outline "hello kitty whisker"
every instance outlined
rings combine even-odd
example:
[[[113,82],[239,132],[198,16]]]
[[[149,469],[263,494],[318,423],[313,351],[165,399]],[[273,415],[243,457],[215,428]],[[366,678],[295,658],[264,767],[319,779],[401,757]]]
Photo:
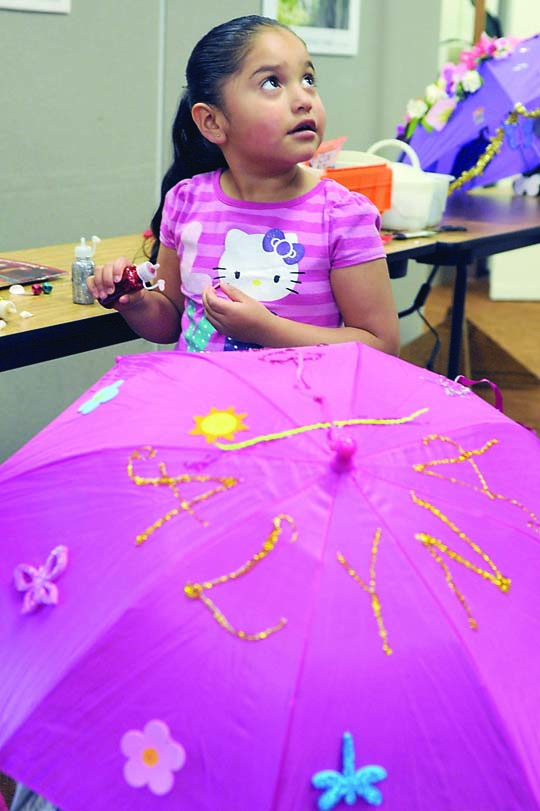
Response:
[[[295,293],[295,294],[299,294],[299,291],[294,289],[288,288],[286,288],[288,292]]]

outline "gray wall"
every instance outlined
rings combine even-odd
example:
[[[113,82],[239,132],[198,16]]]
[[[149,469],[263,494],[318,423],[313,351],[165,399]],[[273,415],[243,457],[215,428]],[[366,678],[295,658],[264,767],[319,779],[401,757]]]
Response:
[[[72,0],[73,12],[68,15],[30,13],[0,10],[0,49],[4,57],[0,85],[1,134],[0,171],[0,251],[78,240],[80,236],[132,233],[146,223],[153,199],[156,141],[157,13],[149,13],[146,0],[127,0],[111,3],[106,0]]]
[[[96,233],[104,238],[145,228],[156,202],[158,180],[169,157],[169,129],[184,80],[184,66],[194,43],[205,31],[226,17],[261,11],[259,2],[231,0],[225,6],[217,0],[198,0],[197,14],[185,13],[194,7],[184,0],[73,0],[70,15],[44,14],[0,10],[0,51],[3,57],[0,85],[0,251],[72,241]],[[328,137],[349,134],[348,149],[363,149],[379,138],[392,136],[409,97],[419,92],[436,74],[440,8],[430,0],[361,0],[360,49],[355,57],[316,55],[320,89],[328,111]],[[418,47],[418,19],[422,19],[422,45]]]
[[[261,4],[244,0],[198,0],[196,7],[184,0],[73,0],[70,15],[52,15],[0,10],[0,51],[2,55],[0,93],[0,256],[19,248],[78,241],[81,236],[112,236],[146,229],[158,197],[159,180],[170,158],[169,129],[184,81],[184,66],[195,41],[207,30],[227,17],[260,12]],[[436,76],[441,4],[428,0],[361,0],[360,47],[356,57],[315,55],[320,90],[328,112],[327,137],[348,134],[348,149],[365,149],[377,139],[393,136],[409,97],[417,94]],[[6,457],[55,416],[111,366],[117,354],[151,348],[143,342],[132,343],[0,375],[0,407],[3,425],[0,459]],[[412,263],[410,278],[393,283],[399,307],[408,306],[426,273]],[[417,323],[402,323],[403,341],[417,333]],[[418,44],[419,19],[423,38]]]

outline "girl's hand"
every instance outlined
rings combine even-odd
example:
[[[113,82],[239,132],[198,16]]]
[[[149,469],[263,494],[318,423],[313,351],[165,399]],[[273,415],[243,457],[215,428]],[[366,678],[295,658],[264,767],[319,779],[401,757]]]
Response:
[[[222,282],[219,287],[228,298],[219,297],[213,287],[209,284],[203,292],[202,299],[207,319],[221,334],[242,341],[253,343],[261,343],[260,336],[266,333],[270,323],[275,317],[262,303],[252,298],[235,287]]]
[[[113,262],[109,262],[101,266],[96,266],[94,275],[88,278],[87,283],[88,288],[95,299],[102,299],[114,292],[115,283],[121,281],[124,269],[129,265],[134,263],[124,257],[120,257]],[[140,290],[132,293],[121,296],[113,306],[116,309],[120,311],[125,310],[138,303],[144,294],[144,290]]]

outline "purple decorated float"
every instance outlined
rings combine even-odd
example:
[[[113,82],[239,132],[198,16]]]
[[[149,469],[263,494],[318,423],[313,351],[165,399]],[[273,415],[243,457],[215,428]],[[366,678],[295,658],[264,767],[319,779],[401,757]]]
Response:
[[[410,100],[404,126],[400,127],[400,134],[414,149],[424,170],[453,175],[456,179],[450,187],[451,191],[487,185],[508,177],[528,172],[540,166],[540,35],[521,40],[513,38],[490,38],[483,34],[479,42],[470,50],[463,51],[457,63],[444,65],[437,80],[426,88],[425,97]]]

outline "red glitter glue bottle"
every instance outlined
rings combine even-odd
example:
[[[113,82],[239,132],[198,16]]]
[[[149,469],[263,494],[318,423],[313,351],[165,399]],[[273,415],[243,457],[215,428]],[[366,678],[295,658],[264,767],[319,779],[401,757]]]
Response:
[[[150,290],[156,288],[160,290],[164,290],[165,284],[163,279],[156,280],[157,274],[158,264],[155,265],[147,261],[137,265],[128,265],[124,270],[121,280],[115,283],[115,291],[102,299],[98,299],[99,303],[107,309],[111,309],[121,296],[140,290],[143,288]]]

